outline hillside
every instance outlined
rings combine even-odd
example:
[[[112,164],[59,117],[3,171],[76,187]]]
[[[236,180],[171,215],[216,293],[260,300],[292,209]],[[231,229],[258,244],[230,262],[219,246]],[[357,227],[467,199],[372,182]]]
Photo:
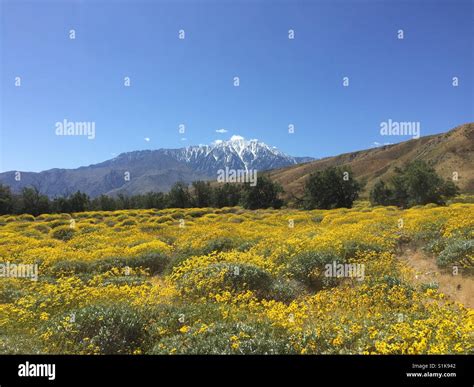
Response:
[[[446,133],[423,137],[396,144],[329,157],[310,162],[270,171],[268,175],[283,186],[287,197],[298,196],[302,194],[305,181],[312,172],[335,166],[350,166],[356,178],[367,183],[361,195],[365,197],[378,179],[388,180],[393,174],[395,167],[414,160],[421,159],[432,165],[443,178],[451,178],[454,172],[458,172],[458,179],[457,184],[463,192],[474,193],[474,123],[469,123],[457,127]]]

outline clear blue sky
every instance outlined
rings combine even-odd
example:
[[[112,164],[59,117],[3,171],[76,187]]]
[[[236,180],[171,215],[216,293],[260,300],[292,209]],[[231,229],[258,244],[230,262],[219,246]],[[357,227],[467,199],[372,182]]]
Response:
[[[236,135],[259,139],[291,155],[321,157],[370,147],[375,142],[400,142],[409,137],[380,137],[380,122],[390,119],[398,121],[420,121],[422,135],[444,132],[462,123],[474,121],[473,95],[474,73],[474,22],[473,1],[248,1],[239,0],[199,1],[41,1],[1,0],[0,62],[1,66],[0,171],[13,170],[38,171],[54,167],[71,168],[103,161],[123,152],[144,149],[172,148],[206,143]],[[55,136],[55,122],[64,120],[96,122],[96,138]],[[131,77],[131,88],[123,87],[124,76]],[[295,40],[288,40],[288,29],[295,29]],[[177,126],[183,122],[187,133],[180,135]],[[179,29],[185,29],[186,39],[178,40]],[[240,77],[240,87],[233,87],[233,76]],[[452,87],[452,76],[459,77],[459,87]],[[399,28],[404,30],[404,40],[396,39]],[[76,40],[69,39],[69,29],[76,30]],[[295,124],[295,134],[288,134],[288,124]],[[342,87],[342,79],[349,76],[349,87]],[[16,76],[21,77],[21,87],[14,86]],[[226,134],[215,133],[222,128],[229,130]]]

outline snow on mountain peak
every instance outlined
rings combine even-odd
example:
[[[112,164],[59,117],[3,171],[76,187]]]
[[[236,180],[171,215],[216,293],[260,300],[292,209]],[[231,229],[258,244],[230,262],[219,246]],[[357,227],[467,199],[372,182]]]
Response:
[[[195,170],[211,176],[218,170],[227,167],[235,169],[243,169],[247,170],[254,169],[262,171],[292,165],[297,163],[297,159],[280,151],[276,147],[270,146],[256,139],[247,140],[243,136],[237,135],[233,135],[227,140],[218,139],[207,145],[195,145],[173,150],[165,150],[165,153],[179,161],[184,161]]]

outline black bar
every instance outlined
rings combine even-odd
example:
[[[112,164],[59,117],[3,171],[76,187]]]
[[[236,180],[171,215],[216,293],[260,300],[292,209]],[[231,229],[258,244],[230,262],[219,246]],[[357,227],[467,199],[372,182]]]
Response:
[[[473,386],[472,356],[464,355],[363,356],[359,355],[319,356],[148,356],[128,356],[114,355],[110,356],[17,355],[13,356],[0,356],[0,387],[29,385],[42,386],[66,386],[78,383],[85,386],[102,384],[106,386],[119,385],[141,386],[180,385],[192,382],[194,387],[197,382],[227,386],[230,382],[239,384],[243,386],[252,385],[256,382],[268,384],[288,380],[293,387],[297,383],[314,386],[342,385],[339,383],[351,383],[347,385],[392,385],[397,386],[424,385]],[[55,364],[54,380],[48,380],[48,376],[19,376],[19,366],[26,364]],[[419,373],[426,376],[408,377],[406,373]],[[444,376],[432,376],[435,372]]]

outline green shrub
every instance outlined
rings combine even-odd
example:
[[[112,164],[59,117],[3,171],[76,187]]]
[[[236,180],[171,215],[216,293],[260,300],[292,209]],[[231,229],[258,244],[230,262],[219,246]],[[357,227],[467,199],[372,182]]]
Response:
[[[61,219],[57,220],[56,220],[49,222],[48,226],[52,228],[52,229],[64,226],[68,226],[70,223],[71,222]]]
[[[119,227],[129,226],[133,226],[137,225],[137,222],[135,220],[129,219],[127,220],[126,220],[118,224]]]
[[[55,353],[79,353],[86,354],[90,353],[107,354],[132,354],[138,349],[146,351],[151,344],[147,327],[150,321],[145,311],[123,303],[114,303],[116,304],[92,305],[73,310],[50,321],[45,328],[51,335],[46,345],[49,350]],[[66,324],[62,323],[70,316],[74,316],[74,322]]]
[[[383,248],[377,245],[373,244],[369,244],[362,241],[352,240],[344,241],[343,244],[344,256],[345,260],[356,257],[357,253],[362,252],[382,252]]]
[[[116,276],[105,278],[101,283],[102,286],[112,285],[119,286],[126,286],[124,285],[133,286],[138,286],[143,284],[146,280],[146,278],[133,275],[124,275],[122,276]]]
[[[170,258],[164,254],[159,252],[154,253],[148,253],[138,257],[110,257],[96,260],[89,263],[86,272],[92,272],[99,273],[108,271],[114,268],[124,268],[124,267],[149,269],[151,275],[163,272],[170,260]],[[80,274],[80,271],[76,272]]]
[[[279,278],[273,282],[270,290],[268,296],[277,301],[280,301],[285,303],[289,303],[304,294],[305,290],[301,283],[297,281]]]
[[[324,218],[324,216],[322,215],[315,215],[311,220],[315,223],[321,223]]]
[[[442,251],[443,251],[446,246],[447,240],[444,238],[437,238],[427,242],[425,246],[422,247],[422,250],[427,252],[429,253],[438,254]]]
[[[339,263],[343,263],[343,259],[332,252],[314,251],[301,253],[295,256],[290,263],[289,273],[294,276],[293,277],[313,290],[319,290],[327,286],[331,286],[336,284],[336,278],[329,278],[324,276],[325,266],[327,264],[331,264],[335,261]]]
[[[446,246],[437,258],[437,264],[441,267],[445,267],[454,265],[458,265],[469,268],[472,268],[474,263],[474,239],[467,240],[459,239],[452,239],[447,242]]]
[[[212,303],[187,303],[183,304],[176,303],[172,304],[159,304],[154,307],[148,312],[154,321],[149,331],[153,332],[154,337],[160,338],[168,336],[172,336],[179,333],[181,328],[186,325],[187,326],[193,325],[198,322],[209,324],[222,320],[222,312],[218,304]]]
[[[166,255],[160,252],[151,252],[135,258],[127,258],[126,261],[127,266],[133,267],[135,268],[140,267],[149,269],[151,274],[162,273],[170,262],[170,258]]]
[[[33,228],[34,229],[42,233],[46,234],[50,232],[51,230],[51,228],[45,224],[36,224],[32,226]]]
[[[90,225],[87,225],[80,227],[79,231],[83,234],[92,233],[97,232],[99,229],[99,227],[94,226]]]
[[[33,215],[27,214],[23,214],[18,217],[19,222],[20,221],[33,222],[35,221],[35,217]]]
[[[90,264],[84,261],[74,260],[63,260],[61,261],[57,261],[52,264],[49,270],[50,273],[55,276],[70,275],[75,274],[86,273],[90,272]]]
[[[421,290],[425,291],[429,289],[436,290],[439,288],[439,284],[436,282],[432,282],[428,283],[424,283],[420,285]]]
[[[64,241],[66,242],[73,238],[77,231],[75,229],[68,226],[60,226],[51,231],[51,234],[52,238]]]
[[[236,243],[233,239],[226,237],[223,237],[214,239],[208,241],[205,246],[202,250],[202,254],[205,255],[209,254],[212,252],[220,252],[229,251],[236,247]]]
[[[191,294],[200,297],[205,296],[211,292],[225,291],[238,292],[249,290],[253,291],[257,297],[264,298],[270,297],[273,280],[272,276],[264,270],[256,266],[242,263],[220,262],[197,268],[183,275],[177,282],[178,289],[187,289],[188,295],[191,288]]]
[[[183,354],[212,354],[217,355],[240,354],[290,354],[295,352],[291,345],[287,332],[283,329],[272,326],[269,322],[254,322],[250,323],[234,322],[219,322],[208,327],[202,332],[202,324],[197,324],[189,329],[186,333],[180,333],[163,339],[156,343],[151,353],[154,354],[168,354],[172,353]]]
[[[0,332],[0,354],[4,355],[13,355],[36,354],[42,353],[41,344],[37,335],[26,335],[24,330],[10,330],[6,331],[2,329],[2,332]]]
[[[16,279],[6,278],[2,278],[2,281],[0,281],[0,304],[12,303],[27,294],[27,290],[25,288],[21,283],[21,282]]]
[[[258,242],[254,241],[246,240],[248,241],[244,241],[239,245],[236,248],[237,251],[244,252],[249,250]]]

